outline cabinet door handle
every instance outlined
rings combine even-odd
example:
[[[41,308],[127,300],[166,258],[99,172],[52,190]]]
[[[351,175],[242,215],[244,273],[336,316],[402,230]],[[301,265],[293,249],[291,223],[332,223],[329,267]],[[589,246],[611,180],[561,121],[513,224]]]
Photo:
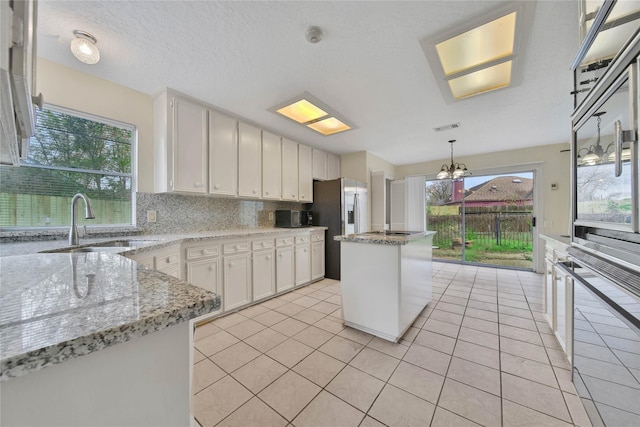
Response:
[[[230,267],[231,267],[235,264],[233,262],[229,262],[228,265]]]
[[[216,266],[212,264],[211,266],[210,264],[209,271],[214,271],[215,267]]]
[[[236,245],[235,248],[236,250],[240,250],[240,245]]]
[[[272,258],[270,256],[266,256],[266,259],[269,260]]]
[[[214,189],[217,189],[215,190],[219,189],[219,184],[215,184],[214,187]]]

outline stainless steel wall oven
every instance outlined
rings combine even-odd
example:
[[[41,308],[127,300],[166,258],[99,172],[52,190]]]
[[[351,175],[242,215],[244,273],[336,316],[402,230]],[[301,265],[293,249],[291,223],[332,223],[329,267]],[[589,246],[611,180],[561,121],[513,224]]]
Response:
[[[640,222],[639,207],[640,193],[638,175],[639,171],[638,154],[638,72],[640,49],[640,34],[638,30],[614,60],[607,71],[572,115],[572,175],[574,192],[573,197],[573,243],[587,252],[593,253],[640,273]]]

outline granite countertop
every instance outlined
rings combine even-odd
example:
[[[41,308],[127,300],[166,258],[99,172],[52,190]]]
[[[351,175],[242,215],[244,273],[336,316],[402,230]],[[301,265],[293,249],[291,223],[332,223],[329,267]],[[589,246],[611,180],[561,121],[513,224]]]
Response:
[[[393,231],[388,231],[386,232],[373,232],[335,236],[333,240],[341,241],[373,244],[396,245],[405,245],[412,241],[436,234],[436,231],[417,231],[413,232],[409,231],[400,233],[409,233],[407,234],[384,234],[387,233],[393,233]]]
[[[568,246],[571,245],[571,237],[570,235],[548,234],[540,234],[539,237],[545,240],[553,240]]]
[[[289,229],[275,228],[230,230],[174,235],[140,235],[103,238],[81,238],[79,247],[122,240],[137,240],[140,244],[132,244],[119,251],[63,253],[70,248],[64,240],[1,243],[0,249],[0,381],[21,376],[33,371],[165,328],[220,309],[220,296],[160,272],[143,268],[125,256],[186,242],[279,235],[322,230],[327,227],[310,227],[302,229]]]

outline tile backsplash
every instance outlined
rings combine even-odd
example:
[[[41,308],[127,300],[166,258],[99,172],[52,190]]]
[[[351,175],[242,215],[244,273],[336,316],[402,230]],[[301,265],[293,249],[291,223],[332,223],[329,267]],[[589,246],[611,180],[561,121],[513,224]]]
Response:
[[[136,193],[136,225],[148,234],[201,232],[206,231],[234,229],[274,227],[275,220],[269,218],[269,213],[279,209],[304,209],[304,204],[292,202],[239,200],[241,199],[170,194],[140,193]],[[147,213],[150,209],[156,211],[156,223],[147,222]]]

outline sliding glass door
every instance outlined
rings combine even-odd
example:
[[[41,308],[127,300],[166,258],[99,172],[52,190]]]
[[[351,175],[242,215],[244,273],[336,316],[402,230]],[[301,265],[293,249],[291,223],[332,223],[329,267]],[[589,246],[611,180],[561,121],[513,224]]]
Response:
[[[438,231],[434,239],[434,259],[458,262],[528,269],[533,269],[533,236],[534,172],[521,172],[508,174],[476,176],[453,180],[426,180],[426,221],[428,230]]]

